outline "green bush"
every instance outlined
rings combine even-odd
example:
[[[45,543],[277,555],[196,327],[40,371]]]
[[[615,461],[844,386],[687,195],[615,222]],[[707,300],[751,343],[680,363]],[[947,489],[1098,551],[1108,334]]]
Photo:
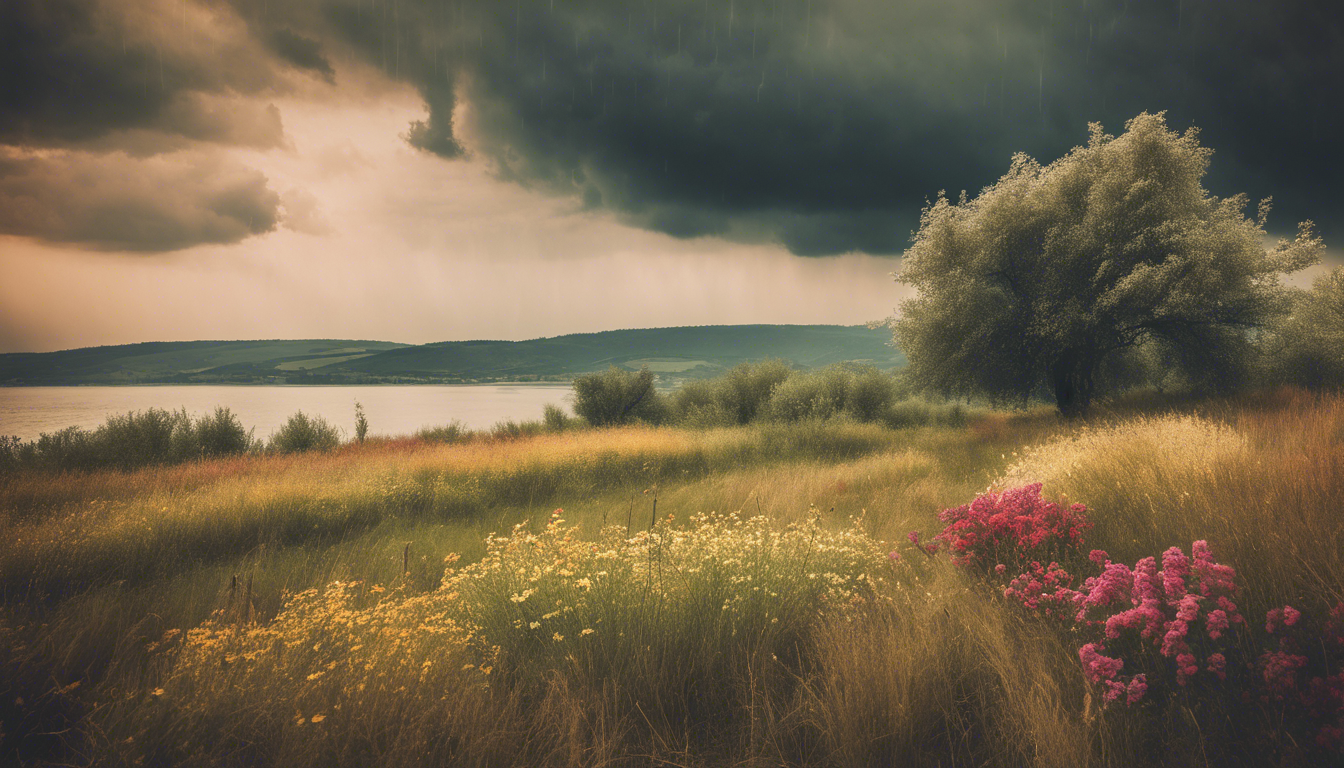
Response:
[[[279,430],[270,437],[266,450],[277,453],[294,453],[318,450],[330,450],[336,448],[341,442],[340,430],[319,416],[309,416],[298,410]]]
[[[670,398],[670,408],[673,420],[678,424],[690,427],[703,428],[726,426],[735,423],[735,415],[730,413],[718,397],[721,379],[691,381],[681,386]]]
[[[671,399],[671,411],[676,422],[689,426],[706,427],[748,424],[754,420],[768,402],[774,389],[794,373],[785,361],[770,360],[758,363],[746,363],[736,366],[723,376],[710,380],[689,382],[680,388]]]
[[[516,421],[512,419],[498,421],[491,429],[490,436],[495,439],[517,439],[541,434],[545,429],[544,423],[540,421]]]
[[[794,422],[811,419],[827,419],[844,416],[863,422],[880,420],[887,411],[895,397],[896,385],[894,378],[871,367],[840,364],[817,371],[794,375],[777,386],[761,415],[771,421]]]
[[[775,388],[790,378],[794,371],[782,360],[771,360],[759,363],[744,363],[733,368],[717,383],[716,398],[723,409],[733,416],[737,425],[750,423],[769,400]]]
[[[576,414],[594,426],[609,426],[641,421],[656,424],[666,421],[670,414],[665,399],[654,389],[652,372],[646,367],[635,373],[612,366],[607,371],[579,376],[573,382]]]
[[[561,432],[573,428],[576,420],[555,404],[548,403],[544,405],[542,422],[546,431],[551,432]]]
[[[26,465],[49,470],[90,470],[102,466],[103,452],[99,451],[94,439],[94,434],[77,427],[69,427],[54,433],[42,433],[37,440],[25,446],[21,453]]]
[[[23,467],[52,471],[112,469],[131,470],[147,466],[178,463],[195,459],[243,454],[254,445],[252,434],[227,407],[217,407],[213,413],[193,419],[185,410],[171,411],[156,408],[110,416],[103,425],[92,431],[71,427],[52,433],[42,433],[36,441],[24,442],[15,437],[0,439],[0,470],[13,470]]]
[[[183,432],[191,437],[184,450],[177,455],[184,459],[196,457],[209,458],[222,456],[243,454],[250,450],[254,443],[252,430],[245,429],[239,419],[228,407],[216,407],[212,414],[200,416],[192,423],[189,431]]]
[[[1268,384],[1290,384],[1316,389],[1344,387],[1344,266],[1318,277],[1309,291],[1298,290],[1291,294],[1288,313],[1271,326],[1260,341],[1263,357],[1261,378]]]
[[[110,416],[94,434],[92,439],[103,465],[127,470],[149,465],[166,463],[188,452],[194,442],[191,436],[192,427],[190,419],[184,410],[176,412],[153,408],[144,411]]]
[[[362,443],[366,440],[369,425],[362,404],[357,401],[355,403],[355,434],[357,442]]]
[[[431,442],[438,442],[449,444],[460,442],[470,438],[473,433],[461,422],[456,419],[447,424],[436,427],[426,427],[416,431],[415,436],[420,439]]]

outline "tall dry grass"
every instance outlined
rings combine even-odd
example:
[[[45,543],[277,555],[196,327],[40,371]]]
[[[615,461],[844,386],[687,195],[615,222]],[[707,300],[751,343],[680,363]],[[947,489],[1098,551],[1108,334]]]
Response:
[[[1047,490],[1086,503],[1095,525],[1090,541],[1120,561],[1131,562],[1198,539],[1208,540],[1221,560],[1235,567],[1247,586],[1253,612],[1291,601],[1322,611],[1344,598],[1344,451],[1344,398],[1286,390],[1253,398],[1207,403],[1182,413],[1134,418],[1082,428],[1077,434],[1024,451],[998,481],[1002,486],[1041,480]]]
[[[689,431],[637,428],[451,444],[375,440],[322,455],[233,459],[130,473],[10,477],[0,489],[0,574],[6,579],[0,621],[0,761],[22,757],[81,764],[304,765],[1083,765],[1291,764],[1291,748],[1245,730],[1210,690],[1193,687],[1160,704],[1104,709],[1080,673],[1075,639],[1008,605],[989,583],[902,543],[906,530],[936,531],[938,510],[964,503],[993,482],[1044,480],[1047,493],[1086,503],[1095,525],[1088,542],[1127,562],[1205,538],[1247,587],[1246,615],[1286,602],[1311,611],[1344,597],[1339,508],[1344,502],[1344,399],[1285,391],[1219,401],[1127,401],[1086,424],[1065,423],[1045,412],[977,415],[965,429],[889,429],[836,422]],[[851,517],[884,579],[860,602],[833,607],[811,593],[786,590],[815,542],[848,528]],[[711,527],[696,514],[765,515],[760,528]],[[556,505],[578,526],[548,539],[544,521]],[[464,555],[448,590],[438,589],[450,551]],[[819,538],[778,546],[790,524]],[[696,562],[718,564],[714,573],[687,573]],[[598,570],[614,579],[596,589]],[[42,558],[19,551],[34,542]]]

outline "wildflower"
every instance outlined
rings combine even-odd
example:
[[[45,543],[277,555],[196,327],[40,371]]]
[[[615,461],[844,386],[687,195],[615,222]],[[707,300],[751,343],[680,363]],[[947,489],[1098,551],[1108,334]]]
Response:
[[[894,563],[900,561],[901,557],[900,553],[896,551],[892,551],[888,553],[888,559]]]
[[[1216,640],[1220,638],[1223,632],[1227,630],[1229,626],[1229,622],[1225,611],[1221,609],[1216,609],[1209,612],[1206,618],[1206,624],[1210,639]]]
[[[541,626],[540,622],[534,621],[529,623],[529,628],[533,630],[537,629]]]
[[[1208,663],[1207,670],[1213,673],[1221,680],[1226,680],[1226,659],[1224,655],[1220,653],[1214,653],[1209,656],[1207,660]]]
[[[1127,695],[1126,704],[1132,706],[1141,700],[1145,695],[1147,690],[1146,675],[1141,673],[1134,676],[1130,681],[1127,687]]]
[[[1301,616],[1300,612],[1290,606],[1286,605],[1281,608],[1276,608],[1267,612],[1265,628],[1267,632],[1271,634],[1275,633],[1280,624],[1285,627],[1291,627],[1295,625]]]
[[[325,714],[316,714],[311,717],[311,722],[315,724],[322,722],[325,718]]]
[[[594,633],[594,630],[590,628],[585,628],[580,632],[580,636],[586,636]]]

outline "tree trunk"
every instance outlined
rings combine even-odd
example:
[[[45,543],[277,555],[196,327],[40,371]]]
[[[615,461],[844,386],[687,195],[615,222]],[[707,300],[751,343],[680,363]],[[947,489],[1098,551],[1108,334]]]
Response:
[[[1057,406],[1061,414],[1067,418],[1076,418],[1085,415],[1090,406],[1093,389],[1093,369],[1096,363],[1090,354],[1074,349],[1068,349],[1058,358],[1051,369],[1050,375]]]

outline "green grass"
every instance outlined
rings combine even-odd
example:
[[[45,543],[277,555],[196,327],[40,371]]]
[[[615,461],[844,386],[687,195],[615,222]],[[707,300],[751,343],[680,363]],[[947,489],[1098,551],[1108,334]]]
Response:
[[[1086,425],[1062,422],[1050,412],[968,414],[965,426],[889,427],[833,421],[696,430],[641,427],[523,435],[523,426],[457,443],[375,439],[322,454],[235,457],[124,473],[13,474],[0,479],[0,590],[0,755],[78,764],[303,765],[1085,765],[1296,764],[1320,757],[1307,741],[1290,741],[1272,706],[1229,704],[1213,689],[1190,690],[1140,708],[1105,708],[1081,675],[1074,638],[1009,606],[988,582],[905,544],[907,530],[938,531],[937,513],[1006,478],[1044,481],[1047,494],[1085,502],[1096,525],[1087,543],[1129,562],[1203,537],[1239,572],[1247,592],[1246,614],[1286,602],[1313,612],[1344,598],[1340,506],[1344,501],[1344,399],[1281,392],[1221,401],[1132,400],[1111,406]]]

